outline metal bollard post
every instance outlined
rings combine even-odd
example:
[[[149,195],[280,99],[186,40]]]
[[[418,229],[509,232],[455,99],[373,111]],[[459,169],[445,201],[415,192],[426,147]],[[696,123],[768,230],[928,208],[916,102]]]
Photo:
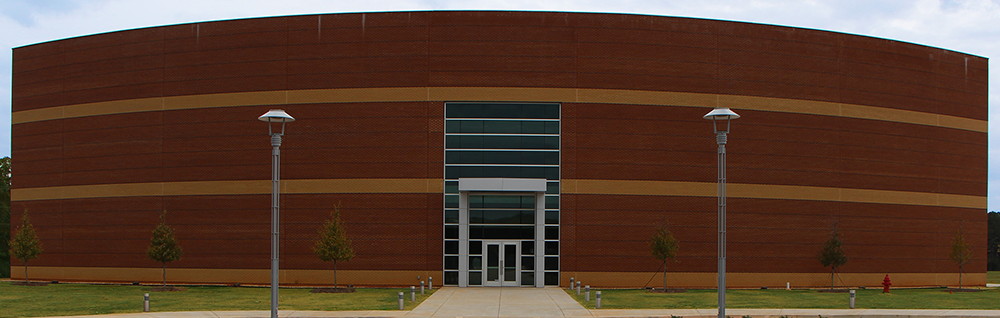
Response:
[[[596,294],[596,302],[595,307],[596,309],[600,309],[601,307],[601,299],[602,299],[601,295],[601,291],[597,291]]]
[[[569,288],[572,290],[574,288],[575,282],[575,277],[571,277],[570,280]]]
[[[790,282],[786,282],[786,290],[791,290],[790,287]]]
[[[420,281],[420,289],[421,295],[423,295],[425,294],[425,290],[424,285],[425,287],[425,283],[424,281]]]
[[[587,285],[585,287],[585,301],[589,302],[590,300],[590,287],[591,286]]]
[[[147,292],[145,295],[144,293],[143,310],[144,312],[148,312],[150,311],[149,300],[149,295]]]
[[[576,294],[577,296],[581,295],[581,281],[577,281],[576,290]]]
[[[410,286],[410,290],[411,302],[415,302],[415,288],[414,286]]]
[[[429,277],[428,282],[428,289],[432,290],[433,288],[433,277]]]
[[[855,309],[855,305],[856,291],[852,289],[852,290],[848,291],[850,292],[850,296],[849,307],[851,309]]]
[[[399,310],[403,310],[404,308],[404,301],[403,296],[404,298],[404,292],[399,292],[398,295],[398,304]]]

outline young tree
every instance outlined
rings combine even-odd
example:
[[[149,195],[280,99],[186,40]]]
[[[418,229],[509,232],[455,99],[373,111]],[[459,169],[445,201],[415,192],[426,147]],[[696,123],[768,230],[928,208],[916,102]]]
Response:
[[[667,281],[666,277],[667,273],[667,260],[672,260],[676,262],[676,258],[679,247],[679,243],[668,229],[666,225],[662,225],[657,228],[651,239],[650,248],[652,255],[657,259],[663,261],[663,287],[665,291],[667,287]]]
[[[346,234],[339,216],[339,211],[340,205],[338,204],[331,213],[330,217],[319,230],[319,236],[313,249],[316,255],[324,262],[333,261],[334,265],[334,278],[335,288],[337,288],[337,261],[349,261],[354,257],[354,253],[351,247],[351,240],[346,237]]]
[[[10,178],[11,174],[10,157],[4,157],[0,159],[0,237],[4,238],[0,240],[0,278],[5,278],[10,277],[10,265],[9,242],[11,226]]]
[[[992,211],[988,213],[987,230],[987,271],[1000,271],[1000,212]]]
[[[835,223],[831,232],[829,238],[818,253],[818,258],[821,264],[825,267],[831,267],[831,291],[834,287],[834,281],[835,269],[844,265],[848,262],[848,258],[842,248],[842,242],[839,238],[839,232]]]
[[[167,225],[165,221],[166,211],[163,211],[160,216],[161,222],[153,231],[150,245],[147,251],[147,256],[151,259],[162,264],[162,268],[163,286],[166,286],[165,281],[165,269],[166,263],[179,260],[183,253],[181,248],[178,242],[174,236],[173,229]]]
[[[43,250],[42,245],[28,217],[27,210],[22,217],[22,223],[20,229],[9,242],[11,253],[14,257],[20,260],[24,263],[25,279],[25,283],[28,283],[27,266],[27,262],[32,259],[36,258]]]
[[[962,275],[964,271],[963,267],[971,262],[973,255],[970,244],[965,239],[963,230],[960,228],[956,233],[955,237],[952,239],[951,250],[948,257],[957,264],[959,268],[959,289],[962,289]]]

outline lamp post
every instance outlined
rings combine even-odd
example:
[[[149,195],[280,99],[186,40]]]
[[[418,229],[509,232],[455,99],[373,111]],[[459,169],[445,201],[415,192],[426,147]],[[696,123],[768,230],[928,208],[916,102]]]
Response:
[[[282,110],[273,109],[257,118],[260,120],[268,123],[269,133],[271,137],[272,153],[272,177],[271,232],[271,311],[270,318],[277,318],[278,298],[278,270],[279,266],[278,262],[279,258],[279,190],[280,168],[280,152],[281,138],[284,133],[285,123],[294,121],[295,119]],[[272,126],[280,122],[281,126],[279,133]]]
[[[730,126],[730,120],[741,117],[728,108],[715,108],[710,112],[702,117],[713,121],[713,128],[716,134],[718,147],[718,307],[718,318],[726,318],[725,311],[726,258],[726,170],[725,147]],[[719,127],[724,124],[724,128]]]

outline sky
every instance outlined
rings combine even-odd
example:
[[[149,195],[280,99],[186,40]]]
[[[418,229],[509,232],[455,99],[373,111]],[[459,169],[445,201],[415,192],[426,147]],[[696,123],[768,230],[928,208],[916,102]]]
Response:
[[[497,1],[475,0],[338,0],[334,1],[314,0],[156,0],[0,0],[0,47],[0,95],[0,157],[10,155],[11,64],[11,49],[20,46],[77,36],[162,25],[228,19],[302,14],[426,10],[514,10],[625,13],[703,18],[772,24],[826,30],[892,39],[948,49],[989,58],[1000,58],[1000,0],[667,0],[513,0]],[[1000,139],[991,134],[989,141],[989,211],[1000,211]],[[992,64],[989,73],[989,130],[995,132],[1000,124],[1000,67]]]

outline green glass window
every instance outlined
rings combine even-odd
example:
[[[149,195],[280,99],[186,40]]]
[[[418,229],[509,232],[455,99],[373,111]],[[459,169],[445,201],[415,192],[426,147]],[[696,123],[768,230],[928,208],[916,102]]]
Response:
[[[475,134],[559,134],[559,121],[545,121],[533,120],[529,121],[507,120],[459,120],[449,119],[446,123],[446,133]]]
[[[544,275],[544,284],[547,285],[552,286],[559,285],[559,273],[557,272],[545,272]]]
[[[469,210],[470,215],[469,220],[470,224],[534,224],[534,220],[535,210]]]
[[[469,208],[472,209],[478,208],[493,209],[534,209],[535,201],[535,195],[469,195]]]
[[[545,211],[545,224],[558,224],[559,222],[559,211],[547,211],[549,210]]]
[[[538,104],[534,103],[530,104],[504,103],[500,104],[490,103],[449,103],[446,108],[446,117],[451,118],[508,118],[541,119],[559,119],[559,104]]]
[[[450,285],[457,285],[458,283],[458,278],[459,276],[457,271],[448,271],[444,272],[444,278],[445,284]]]
[[[459,254],[459,242],[457,241],[445,241],[445,254]]]
[[[447,149],[546,149],[559,150],[559,136],[498,136],[460,135],[448,135],[445,140]]]
[[[546,194],[559,194],[560,189],[559,184],[558,182],[548,182],[547,185]]]
[[[534,272],[525,271],[521,271],[521,285],[524,286],[533,286],[534,284]]]
[[[557,226],[546,226],[544,231],[545,233],[545,239],[548,239],[555,240],[559,239],[559,227]]]
[[[545,242],[545,255],[558,255],[559,253],[559,242]]]
[[[448,239],[458,239],[459,230],[457,225],[446,225],[445,228],[445,238]]]
[[[534,239],[534,226],[508,226],[474,225],[469,225],[469,235],[470,239]]]
[[[470,271],[469,274],[469,285],[482,285],[482,272],[478,271],[474,272]]]
[[[545,257],[544,262],[545,270],[558,270],[559,266],[558,257]]]
[[[554,165],[559,164],[559,151],[476,151],[450,150],[445,153],[445,164],[513,164],[536,165]]]
[[[558,209],[559,207],[559,196],[545,196],[545,208],[548,209]]]
[[[445,210],[445,223],[459,223],[459,210]]]

